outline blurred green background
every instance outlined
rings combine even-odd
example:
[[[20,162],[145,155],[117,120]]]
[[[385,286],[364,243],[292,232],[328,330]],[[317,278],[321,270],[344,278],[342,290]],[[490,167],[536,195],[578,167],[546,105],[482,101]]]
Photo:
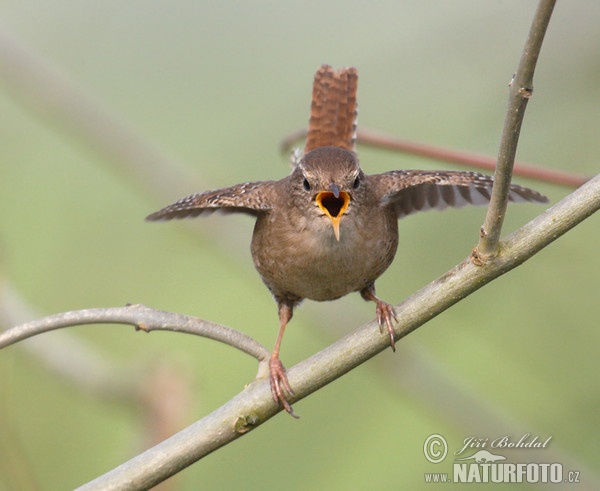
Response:
[[[133,131],[154,156],[167,155],[154,167],[139,159],[132,166],[86,141],[82,124],[68,125],[57,116],[66,107],[45,107],[32,90],[57,101],[53,84],[21,80],[3,60],[0,90],[0,265],[4,318],[18,322],[61,311],[136,303],[197,316],[243,330],[271,349],[278,327],[275,304],[253,268],[249,248],[253,221],[245,217],[216,216],[185,223],[144,223],[144,216],[185,194],[245,181],[282,178],[288,171],[288,157],[279,153],[279,140],[307,123],[313,73],[321,63],[359,68],[359,125],[408,139],[491,155],[496,153],[507,100],[507,85],[517,65],[536,3],[524,0],[431,2],[385,0],[370,2],[318,1],[139,1],[117,2],[10,0],[0,3],[2,49],[24,49],[39,68],[49,68],[117,123],[91,132],[100,137]],[[582,473],[580,489],[594,489],[600,481],[598,344],[599,227],[596,215],[513,272],[492,283],[403,340],[395,354],[389,350],[295,406],[300,421],[281,414],[252,433],[185,470],[163,489],[420,489],[426,472],[451,472],[451,457],[437,466],[424,459],[423,443],[431,433],[443,434],[454,452],[468,436],[492,439],[501,435],[553,437],[549,450],[502,453],[511,462],[560,462]],[[86,326],[46,335],[0,352],[0,489],[69,489],[89,481],[220,406],[253,379],[255,361],[213,341],[162,331],[145,335],[123,326]],[[600,2],[573,0],[557,4],[538,65],[534,96],[527,109],[518,159],[589,175],[597,173],[600,150]],[[377,284],[379,296],[395,304],[463,259],[476,242],[484,208],[415,215],[400,222],[401,245],[394,264]],[[282,360],[290,367],[375,316],[373,306],[353,295],[333,303],[306,302],[297,312],[284,337]],[[374,173],[397,168],[449,168],[436,162],[358,147],[364,171]],[[544,209],[526,204],[510,208],[504,232],[513,231]],[[569,189],[516,179],[547,194],[556,203]],[[61,360],[74,369],[66,376],[55,365]],[[164,402],[170,404],[160,416],[152,412]]]

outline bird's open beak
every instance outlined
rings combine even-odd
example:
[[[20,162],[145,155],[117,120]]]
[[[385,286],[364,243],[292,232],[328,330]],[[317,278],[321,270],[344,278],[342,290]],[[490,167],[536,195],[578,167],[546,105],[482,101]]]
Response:
[[[350,195],[344,191],[340,191],[339,186],[335,185],[330,186],[331,191],[327,191],[319,192],[315,198],[317,203],[320,208],[331,221],[336,239],[339,241],[340,235],[340,231],[339,229],[341,217],[345,212],[350,202]]]

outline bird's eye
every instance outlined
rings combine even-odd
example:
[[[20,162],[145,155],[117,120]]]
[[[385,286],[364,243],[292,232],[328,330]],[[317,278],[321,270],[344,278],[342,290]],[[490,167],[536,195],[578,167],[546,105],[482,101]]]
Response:
[[[360,180],[359,177],[356,177],[353,183],[353,188],[356,189],[358,188],[360,184]]]
[[[303,186],[306,191],[310,190],[311,188],[309,181],[305,178],[304,178],[303,182]]]

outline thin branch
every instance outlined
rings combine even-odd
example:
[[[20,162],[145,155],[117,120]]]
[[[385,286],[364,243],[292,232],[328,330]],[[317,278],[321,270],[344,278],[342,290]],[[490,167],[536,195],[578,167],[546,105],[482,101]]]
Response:
[[[535,13],[528,37],[526,41],[517,71],[510,84],[509,102],[500,145],[494,185],[491,200],[481,232],[478,248],[479,257],[484,260],[497,253],[501,234],[502,226],[506,212],[513,168],[522,123],[527,104],[533,93],[533,77],[537,61],[556,0],[541,0]]]
[[[512,234],[502,243],[499,254],[482,266],[478,266],[468,258],[444,275],[414,294],[396,307],[400,321],[396,330],[397,340],[402,338],[459,301],[491,281],[519,265],[600,209],[600,174],[551,208]],[[265,422],[281,410],[272,402],[268,380],[256,380],[223,406],[177,434],[91,482],[79,487],[81,491],[145,489],[153,486]],[[381,335],[375,321],[357,329],[329,347],[289,369],[288,378],[296,393],[291,403],[301,399],[343,375],[390,346],[387,336]]]
[[[82,391],[96,395],[100,397],[124,401],[131,401],[137,393],[135,389],[136,382],[131,369],[123,367],[118,367],[89,343],[69,332],[63,331],[49,337],[36,337],[32,338],[21,346],[28,355],[33,357],[43,366],[45,371],[50,371]],[[40,317],[39,313],[29,305],[8,281],[4,280],[0,285],[0,330]]]
[[[380,132],[363,128],[358,131],[358,141],[365,145],[397,151],[437,160],[485,170],[494,171],[496,167],[496,159],[491,157],[467,152],[458,151],[427,144],[404,140],[387,135]],[[514,174],[539,181],[575,188],[580,186],[589,179],[585,176],[565,171],[545,168],[537,165],[520,162],[516,162],[514,168]]]
[[[60,328],[78,325],[101,324],[125,324],[135,326],[137,330],[148,332],[156,330],[164,330],[189,333],[222,342],[238,349],[256,358],[259,362],[259,376],[265,376],[268,372],[268,360],[271,354],[264,346],[245,334],[228,327],[186,315],[165,312],[150,308],[140,304],[123,307],[85,309],[57,314],[19,325],[0,333],[0,349],[32,336]]]
[[[443,162],[492,171],[496,170],[496,158],[469,152],[459,151],[424,143],[407,140],[385,134],[379,131],[362,127],[357,130],[357,142],[362,145],[404,153]],[[535,164],[516,162],[514,166],[514,175],[548,183],[575,188],[580,186],[588,180],[587,176],[565,171],[545,168]],[[306,136],[306,128],[289,134],[282,141],[280,146],[282,153],[290,153],[294,145]]]

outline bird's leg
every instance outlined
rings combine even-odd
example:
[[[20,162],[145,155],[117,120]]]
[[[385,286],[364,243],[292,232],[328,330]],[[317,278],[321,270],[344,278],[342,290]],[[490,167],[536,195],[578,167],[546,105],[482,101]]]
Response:
[[[292,317],[293,313],[293,303],[283,300],[278,300],[278,310],[280,322],[280,326],[276,342],[269,363],[271,392],[274,400],[277,404],[281,404],[286,411],[293,417],[298,418],[289,402],[287,401],[286,394],[293,396],[294,394],[287,377],[285,369],[279,358],[280,348],[286,325]]]
[[[384,325],[386,326],[390,340],[391,347],[395,352],[395,341],[394,336],[393,321],[398,322],[398,320],[393,306],[383,301],[376,296],[374,283],[373,283],[359,292],[366,301],[374,301],[376,304],[376,313],[381,333]]]

